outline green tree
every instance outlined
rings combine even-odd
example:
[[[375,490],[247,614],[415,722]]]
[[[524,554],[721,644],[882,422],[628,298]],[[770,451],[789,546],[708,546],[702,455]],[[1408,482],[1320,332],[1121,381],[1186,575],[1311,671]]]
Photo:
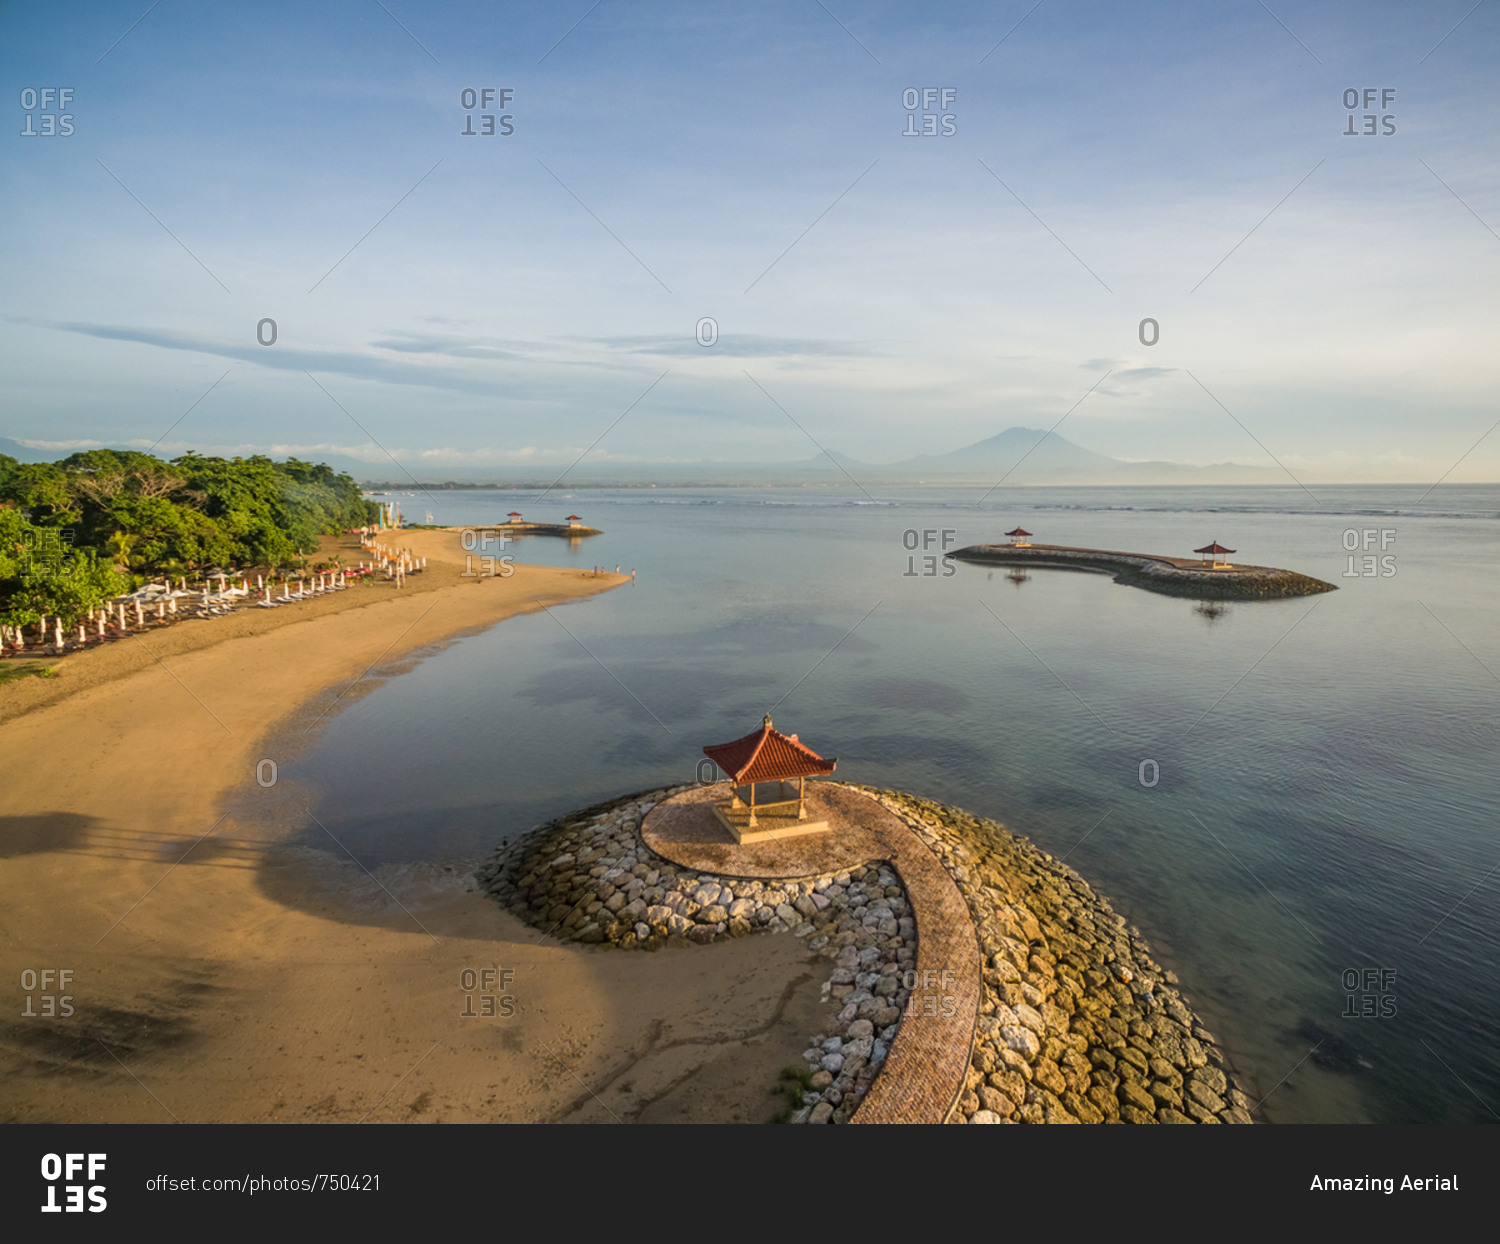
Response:
[[[128,591],[131,583],[91,549],[77,549],[64,542],[56,530],[31,524],[13,507],[0,507],[0,621],[13,626],[34,625],[42,615],[63,617],[71,621],[115,595]]]
[[[290,459],[280,464],[265,455],[228,459],[188,453],[170,462],[133,450],[99,449],[77,452],[56,463],[26,464],[0,454],[0,507],[9,506],[31,527],[47,529],[130,570],[143,573],[181,573],[186,569],[220,566],[283,565],[317,548],[319,538],[374,521],[378,508],[363,499],[353,479],[327,466]]]

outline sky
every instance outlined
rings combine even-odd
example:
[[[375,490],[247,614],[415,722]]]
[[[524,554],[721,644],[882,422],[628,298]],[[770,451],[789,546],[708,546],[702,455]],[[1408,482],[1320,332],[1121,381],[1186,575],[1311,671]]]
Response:
[[[379,3],[209,5],[128,3],[0,4],[0,59],[9,125],[0,162],[0,435],[61,452],[99,444],[225,452],[342,453],[434,478],[443,468],[601,461],[804,460],[826,447],[872,463],[950,451],[1016,425],[1047,429],[1115,458],[1284,465],[1302,479],[1335,482],[1500,480],[1500,349],[1500,175],[1496,161],[1500,4],[1347,2],[860,4],[852,0],[518,5]]]

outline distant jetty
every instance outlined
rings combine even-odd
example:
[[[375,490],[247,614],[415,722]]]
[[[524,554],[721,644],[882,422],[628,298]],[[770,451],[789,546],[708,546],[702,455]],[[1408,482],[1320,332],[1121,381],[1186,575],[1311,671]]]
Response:
[[[576,517],[560,523],[528,522],[517,518],[510,521],[475,528],[481,532],[490,532],[509,537],[532,536],[558,536],[566,538],[577,538],[602,534],[603,530],[583,525]]]
[[[1291,598],[1336,590],[1336,585],[1292,571],[1253,565],[1222,565],[1193,559],[1095,549],[1033,544],[978,544],[957,550],[950,556],[967,562],[1113,573],[1116,582],[1167,595],[1204,600],[1245,600]]]

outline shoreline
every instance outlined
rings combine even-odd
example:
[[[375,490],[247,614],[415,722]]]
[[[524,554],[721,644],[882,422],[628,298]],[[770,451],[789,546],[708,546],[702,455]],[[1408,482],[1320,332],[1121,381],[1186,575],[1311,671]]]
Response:
[[[149,625],[106,645],[44,659],[58,672],[53,678],[4,684],[0,691],[0,724],[5,724],[109,684],[161,666],[161,661],[210,651],[233,641],[257,640],[284,629],[370,609],[400,614],[400,601],[418,599],[429,605],[460,604],[451,633],[434,637],[425,633],[421,643],[441,642],[540,607],[533,604],[513,606],[514,591],[505,591],[505,580],[499,580],[502,597],[486,609],[477,598],[459,597],[452,593],[488,588],[489,579],[461,577],[465,564],[456,529],[433,529],[421,531],[383,532],[381,536],[403,535],[405,541],[381,540],[383,547],[408,547],[429,558],[429,569],[407,576],[402,587],[380,577],[351,585],[342,591],[273,609],[261,609],[252,603],[238,607],[231,616],[209,619],[184,618],[167,627]],[[594,576],[583,570],[535,566],[515,566],[515,573],[526,577],[548,604],[590,595],[627,583],[629,575]],[[357,536],[327,537],[316,557],[340,555],[346,562],[371,559],[371,552],[360,547]],[[435,593],[449,593],[435,602],[425,599]],[[338,682],[341,671],[329,674],[328,682]],[[586,589],[572,583],[573,579],[588,581]]]
[[[371,609],[352,591],[276,611],[226,618],[147,633],[144,659],[129,640],[78,655],[62,677],[68,697],[11,706],[0,770],[7,798],[0,822],[0,972],[68,972],[66,988],[36,989],[0,1019],[0,1123],[197,1122],[395,1123],[768,1121],[778,1102],[763,1090],[827,1013],[804,946],[722,946],[696,956],[642,956],[623,971],[545,938],[497,908],[458,867],[437,864],[364,867],[346,852],[289,842],[289,830],[319,832],[308,813],[309,792],[287,779],[273,791],[258,786],[255,767],[281,731],[307,734],[306,721],[428,649],[516,614],[625,584],[628,577],[523,565],[507,580],[462,580],[458,531],[403,532],[387,537],[429,557],[429,568]],[[105,660],[85,686],[79,667]],[[401,775],[369,771],[377,787]]]
[[[429,557],[429,569],[368,607],[351,591],[295,607],[165,629],[70,658],[45,701],[10,702],[0,774],[7,796],[0,820],[0,961],[12,981],[45,969],[69,973],[66,989],[39,990],[0,1019],[0,1120],[12,1122],[431,1122],[544,1121],[578,1115],[576,1075],[591,1082],[617,1073],[625,1052],[638,1082],[688,1053],[704,1068],[696,1092],[733,1109],[733,1061],[708,1036],[723,1033],[735,1058],[783,1057],[784,1025],[802,1028],[819,1003],[800,954],[719,956],[709,976],[659,962],[601,981],[587,959],[537,939],[476,892],[473,881],[437,865],[366,873],[356,861],[286,846],[285,825],[272,822],[257,782],[256,765],[274,731],[299,728],[370,672],[514,615],[625,584],[627,577],[521,565],[507,581],[461,581],[457,533],[402,533],[397,539]],[[464,972],[497,961],[513,972],[514,1014],[502,1020],[465,1018]],[[654,1109],[691,1118],[694,1094],[673,1090]],[[736,993],[717,1009],[708,1001],[728,980]],[[680,1018],[663,1031],[659,1004]],[[567,1074],[549,1060],[549,1048],[566,1060]]]
[[[1275,568],[1240,564],[1212,567],[1193,559],[1064,546],[980,544],[959,549],[948,555],[955,559],[977,564],[1009,565],[1113,573],[1115,582],[1166,595],[1203,600],[1246,600],[1291,598],[1338,590],[1335,585],[1296,572]]]
[[[513,615],[624,584],[626,577],[520,565],[511,581],[464,581],[456,531],[390,533],[430,562],[399,591],[386,583],[289,608],[172,627],[66,658],[63,677],[9,708],[0,772],[8,797],[0,822],[0,960],[13,977],[50,967],[70,971],[69,1016],[0,1019],[0,1121],[202,1122],[771,1121],[774,1077],[803,1058],[809,1032],[856,1045],[888,1003],[851,1019],[839,1009],[872,1009],[829,978],[826,957],[798,938],[740,939],[646,955],[615,956],[608,946],[566,945],[502,910],[464,873],[438,863],[365,869],[354,858],[287,845],[286,826],[309,827],[305,793],[289,782],[276,793],[256,784],[257,759],[291,754],[273,740],[282,732],[298,737],[386,670]],[[468,975],[494,967],[509,972],[505,991],[463,988]],[[900,905],[878,875],[890,916],[899,925]],[[821,1091],[834,1074],[824,1065],[810,1076]]]

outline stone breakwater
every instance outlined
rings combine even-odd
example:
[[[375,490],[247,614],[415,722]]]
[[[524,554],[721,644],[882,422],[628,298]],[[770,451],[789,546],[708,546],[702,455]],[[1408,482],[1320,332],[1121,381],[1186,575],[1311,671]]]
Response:
[[[951,554],[953,558],[978,563],[1112,572],[1116,582],[1163,594],[1203,600],[1248,600],[1298,597],[1337,590],[1336,585],[1295,572],[1267,567],[1240,565],[1215,569],[1183,559],[1100,550],[1038,545],[1019,547],[997,544],[967,546]]]
[[[962,893],[983,958],[984,989],[975,1020],[968,1068],[949,1122],[1249,1123],[1248,1102],[1231,1081],[1223,1054],[1175,989],[1176,979],[1152,962],[1145,940],[1073,871],[992,821],[896,792],[854,787],[877,799],[933,851]],[[843,1004],[826,1031],[812,1036],[804,1056],[810,1073],[794,1123],[848,1122],[871,1088],[907,1016],[940,1013],[958,1004],[941,969],[914,970],[921,921],[896,870],[885,860],[824,875],[785,879],[736,879],[682,867],[655,854],[641,839],[641,822],[656,803],[689,787],[635,794],[558,818],[501,848],[476,873],[482,887],[522,919],[562,941],[655,950],[673,941],[703,944],[763,932],[788,932],[834,962],[823,995]]]
[[[966,1086],[951,1120],[975,1123],[1250,1123],[1249,1102],[1235,1085],[1213,1035],[1195,1018],[1176,987],[1176,978],[1152,961],[1146,940],[1073,870],[999,824],[956,809],[896,792],[869,791],[899,814],[944,861],[969,906],[984,959],[985,1000],[981,1004]]]

